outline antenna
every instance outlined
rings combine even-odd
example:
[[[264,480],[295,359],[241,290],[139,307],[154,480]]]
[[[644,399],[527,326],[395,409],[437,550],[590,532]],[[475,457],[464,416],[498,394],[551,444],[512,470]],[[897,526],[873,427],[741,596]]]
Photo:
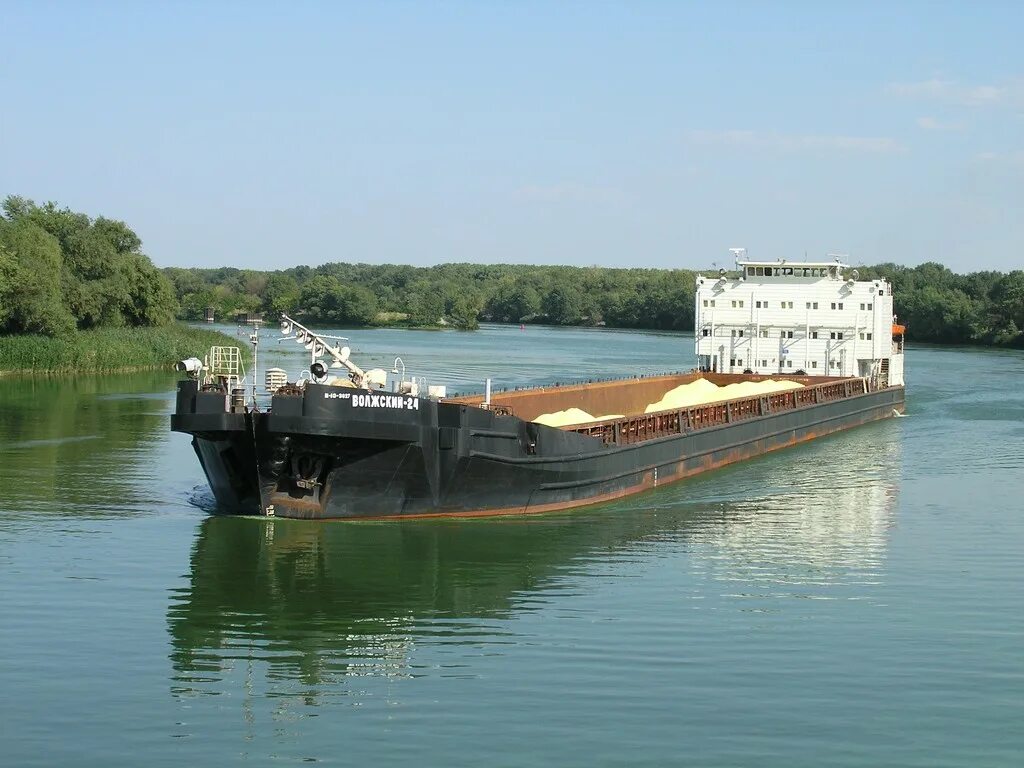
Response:
[[[738,248],[729,248],[729,251],[733,254],[734,260],[738,263],[742,259],[746,257],[747,250],[744,248]]]
[[[249,322],[253,325],[253,331],[250,335],[250,340],[253,350],[253,370],[252,393],[252,399],[255,407],[256,401],[256,391],[258,376],[258,360],[259,332],[262,321],[259,319],[254,319]]]

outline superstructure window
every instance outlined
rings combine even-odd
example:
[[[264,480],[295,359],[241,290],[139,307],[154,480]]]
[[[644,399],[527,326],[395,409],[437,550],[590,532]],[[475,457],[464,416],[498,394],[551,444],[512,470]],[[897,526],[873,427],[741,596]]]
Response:
[[[837,303],[832,301],[831,305],[831,309],[834,310],[843,310],[845,305],[841,302]]]
[[[784,330],[780,332],[780,338],[789,339],[793,338],[793,330],[788,331]]]
[[[704,299],[703,302],[703,307],[705,307],[705,308],[709,306],[709,303],[707,299]]]
[[[789,308],[787,309],[792,309],[794,305],[792,301],[784,301],[780,303],[783,309]]]
[[[811,309],[817,310],[818,308],[818,302],[807,302],[806,305],[806,309],[810,310]]]
[[[792,360],[787,360],[786,362],[786,366],[790,368],[794,367],[793,366],[793,364]]]
[[[766,329],[761,329],[759,333],[759,336],[763,338],[768,338],[770,332]]]
[[[733,329],[731,333],[732,338],[733,337],[743,337],[744,335],[744,330],[740,329]]]
[[[811,361],[811,367],[813,368],[817,368],[817,361]]]
[[[813,330],[810,334],[810,338],[813,339],[818,339],[818,332]]]
[[[702,330],[702,336],[706,337],[710,336],[710,329],[706,328],[705,328],[703,329]]]
[[[836,332],[834,331],[830,333],[830,338],[834,340],[843,340],[844,336],[842,332]]]

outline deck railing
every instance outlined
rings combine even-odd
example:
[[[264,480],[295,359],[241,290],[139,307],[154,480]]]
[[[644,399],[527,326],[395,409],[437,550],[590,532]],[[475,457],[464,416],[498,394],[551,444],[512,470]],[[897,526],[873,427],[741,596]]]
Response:
[[[564,427],[568,431],[599,438],[607,445],[628,445],[652,439],[680,434],[834,401],[841,400],[868,392],[867,379],[848,379],[842,381],[825,383],[762,396],[735,399],[671,411],[664,411],[581,425]]]

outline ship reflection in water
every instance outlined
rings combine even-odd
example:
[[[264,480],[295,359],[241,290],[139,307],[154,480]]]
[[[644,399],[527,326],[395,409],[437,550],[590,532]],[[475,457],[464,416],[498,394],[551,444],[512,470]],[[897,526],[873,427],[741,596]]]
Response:
[[[616,598],[663,605],[665,597],[651,598],[646,590],[671,590],[672,599],[694,601],[678,608],[701,608],[709,595],[739,610],[768,609],[789,598],[869,599],[883,577],[887,532],[893,524],[899,478],[901,429],[898,421],[873,425],[710,474],[620,503],[567,514],[469,521],[418,521],[375,523],[319,523],[212,517],[201,522],[184,586],[172,593],[168,617],[176,695],[234,692],[245,700],[254,695],[294,697],[303,704],[320,704],[324,698],[360,694],[369,677],[394,679],[422,675],[471,675],[454,655],[451,667],[423,649],[456,644],[475,647],[477,653],[503,653],[522,639],[516,620],[538,610],[576,611],[584,595],[588,611],[608,579],[644,574],[616,587]]]

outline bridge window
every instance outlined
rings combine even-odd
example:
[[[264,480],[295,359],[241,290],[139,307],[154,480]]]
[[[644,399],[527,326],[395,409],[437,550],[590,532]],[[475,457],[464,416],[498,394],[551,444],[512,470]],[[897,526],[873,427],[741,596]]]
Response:
[[[769,267],[765,267],[764,270],[764,275],[767,276],[772,276],[773,272],[773,268]]]

